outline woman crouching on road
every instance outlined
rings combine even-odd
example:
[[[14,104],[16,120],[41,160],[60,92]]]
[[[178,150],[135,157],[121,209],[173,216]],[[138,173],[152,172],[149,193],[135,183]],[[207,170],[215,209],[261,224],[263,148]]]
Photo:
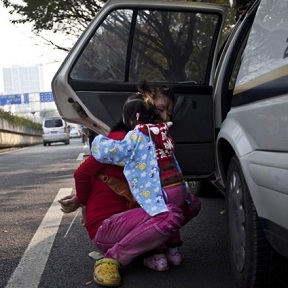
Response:
[[[74,211],[79,207],[79,203],[85,207],[85,227],[91,239],[94,240],[100,227],[101,227],[101,234],[105,236],[110,242],[114,239],[122,239],[121,245],[111,245],[114,247],[100,247],[95,243],[97,247],[104,252],[116,253],[119,256],[113,257],[104,257],[107,259],[96,263],[95,271],[99,270],[94,277],[97,283],[104,286],[116,286],[121,284],[121,278],[119,272],[119,266],[128,264],[136,257],[148,251],[153,251],[155,258],[152,262],[156,265],[154,270],[161,271],[166,270],[167,262],[165,254],[161,253],[161,258],[158,257],[160,253],[156,250],[165,244],[166,241],[180,229],[182,225],[198,214],[200,207],[199,202],[195,202],[193,207],[188,204],[181,208],[167,205],[168,211],[153,217],[149,216],[142,208],[135,208],[127,211],[127,203],[126,198],[115,193],[103,180],[99,179],[99,174],[125,181],[122,168],[112,165],[103,164],[97,161],[90,155],[79,167],[75,172],[74,176],[77,196],[67,197],[59,201],[61,203],[63,211],[68,213]],[[162,100],[157,102],[157,95],[155,98],[155,107],[157,108],[159,117],[158,122],[161,116],[165,121],[169,121],[172,113],[173,103],[166,95],[160,95],[159,99]],[[111,130],[111,132],[108,136],[112,139],[121,141],[129,130],[122,122]],[[147,227],[147,233],[133,233],[136,228],[141,225]],[[103,227],[108,227],[114,223],[122,223],[114,226],[103,234]],[[175,254],[179,262],[179,255],[178,248]],[[164,93],[171,92],[166,89],[162,88]],[[141,215],[140,220],[134,215]],[[109,272],[103,274],[103,270]],[[99,272],[100,265],[102,268]],[[184,221],[183,213],[185,217]]]

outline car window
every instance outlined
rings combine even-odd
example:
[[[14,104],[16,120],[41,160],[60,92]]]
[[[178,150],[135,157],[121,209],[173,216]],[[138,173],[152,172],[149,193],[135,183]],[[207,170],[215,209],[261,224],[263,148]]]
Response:
[[[125,59],[129,35],[132,12],[131,10],[118,10],[111,13],[102,23],[88,43],[85,49],[71,72],[71,78],[74,79],[89,80],[104,79],[113,81],[114,80],[123,80],[124,78],[123,72],[125,71]]]
[[[248,31],[245,39],[241,44],[238,51],[234,65],[232,70],[231,77],[229,83],[229,88],[228,88],[231,92],[234,88],[236,83],[237,76],[242,62],[243,55],[243,52],[246,46],[248,35]]]
[[[257,12],[256,16],[247,40],[246,46],[241,57],[241,64],[236,79],[233,93],[232,106],[246,105],[246,104],[280,95],[280,91],[286,91],[287,82],[286,80],[288,60],[285,56],[284,52],[287,47],[287,31],[288,19],[283,11],[287,11],[288,5],[287,0],[279,5],[270,5],[269,2],[262,1]],[[279,43],[276,50],[275,43]]]
[[[45,122],[45,127],[47,128],[58,127],[62,127],[63,125],[62,120],[60,119],[47,119]]]
[[[170,82],[189,82],[197,84],[206,84],[212,62],[212,53],[215,49],[216,39],[220,25],[220,16],[212,13],[208,14],[199,12],[183,11],[143,10],[122,9],[112,11],[97,29],[90,39],[71,72],[70,77],[77,80],[110,81],[119,81],[134,82],[142,78],[155,82],[165,81]]]

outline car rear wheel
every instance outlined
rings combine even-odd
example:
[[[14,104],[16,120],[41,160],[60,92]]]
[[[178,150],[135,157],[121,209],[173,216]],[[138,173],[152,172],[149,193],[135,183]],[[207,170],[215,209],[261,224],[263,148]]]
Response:
[[[197,196],[199,196],[201,187],[201,181],[187,181],[189,189],[191,193]]]
[[[229,237],[229,254],[231,266],[236,280],[239,287],[243,287],[252,288],[257,287],[262,288],[283,287],[287,287],[287,269],[287,260],[274,251],[269,244],[263,230],[248,188],[238,159],[235,155],[231,161],[228,170],[226,190],[228,235]]]
[[[203,180],[201,181],[187,181],[190,192],[195,195],[199,197],[204,197],[213,193],[210,192],[216,192],[216,190],[214,186],[207,180]]]

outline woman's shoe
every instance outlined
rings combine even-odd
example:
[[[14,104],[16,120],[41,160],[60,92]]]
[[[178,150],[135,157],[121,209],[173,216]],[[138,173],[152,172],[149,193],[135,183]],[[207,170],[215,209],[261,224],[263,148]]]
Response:
[[[97,261],[96,262],[94,268],[94,281],[100,285],[105,286],[113,287],[121,285],[121,277],[119,273],[120,263],[116,260],[109,258],[103,258]]]
[[[168,250],[166,254],[167,260],[169,265],[176,266],[177,266],[181,265],[182,261],[182,257],[179,251],[178,247],[174,247],[176,248],[168,248]]]
[[[169,269],[166,256],[165,254],[155,254],[149,257],[144,258],[144,266],[145,266],[156,271],[165,271]]]

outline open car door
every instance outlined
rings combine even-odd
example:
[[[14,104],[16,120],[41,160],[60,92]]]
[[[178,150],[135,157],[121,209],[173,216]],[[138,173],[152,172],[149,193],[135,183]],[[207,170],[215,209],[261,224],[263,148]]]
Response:
[[[173,115],[173,124],[171,132],[176,144],[175,153],[186,179],[191,179],[199,175],[211,175],[214,170],[214,129],[212,87],[220,36],[224,21],[225,11],[224,7],[206,4],[187,2],[129,0],[131,1],[109,1],[97,15],[79,39],[56,74],[52,82],[53,95],[60,114],[67,121],[82,124],[95,131],[104,134],[108,133],[111,126],[118,122],[121,117],[123,104],[131,92],[136,92],[139,80],[146,79],[151,85],[160,86],[164,85],[173,88],[176,99]]]

